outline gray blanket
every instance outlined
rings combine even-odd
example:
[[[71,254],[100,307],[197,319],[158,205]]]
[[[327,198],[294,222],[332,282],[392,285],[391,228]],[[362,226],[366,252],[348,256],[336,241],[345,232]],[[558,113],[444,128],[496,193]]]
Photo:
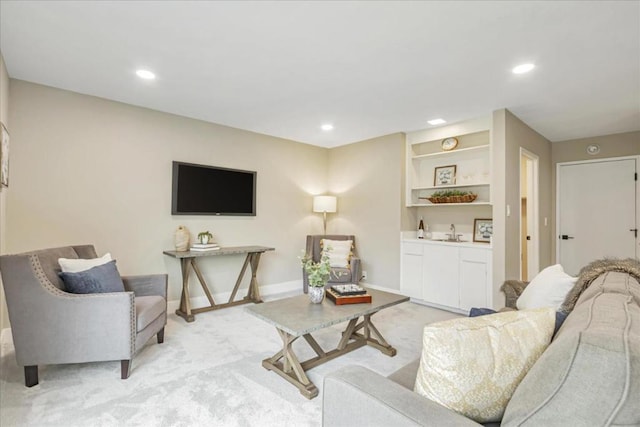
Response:
[[[571,312],[580,296],[596,278],[606,272],[611,271],[625,272],[633,276],[636,280],[640,281],[640,261],[632,258],[622,259],[607,258],[594,261],[582,268],[579,274],[577,282],[567,295],[560,309],[563,312],[567,314]]]

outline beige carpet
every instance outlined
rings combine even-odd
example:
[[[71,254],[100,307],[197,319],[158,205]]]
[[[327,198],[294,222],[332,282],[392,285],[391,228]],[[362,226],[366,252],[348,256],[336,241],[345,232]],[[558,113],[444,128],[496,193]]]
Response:
[[[373,321],[384,336],[399,352],[393,359],[370,347],[365,347],[310,370],[307,374],[320,390],[319,396],[311,401],[304,398],[296,388],[277,375],[261,367],[261,361],[279,350],[281,342],[274,328],[244,311],[245,307],[239,306],[197,315],[194,323],[188,324],[174,314],[169,315],[164,344],[158,345],[153,338],[134,357],[130,379],[120,380],[120,362],[46,366],[40,368],[40,384],[32,388],[24,387],[23,369],[16,365],[12,342],[2,343],[0,365],[0,423],[2,427],[21,426],[321,426],[322,382],[325,375],[347,364],[362,364],[386,376],[420,355],[421,331],[425,324],[458,316],[457,315],[411,303],[406,303],[384,310],[373,316]],[[313,334],[325,351],[335,348],[344,325],[337,325]],[[302,360],[315,355],[303,339],[293,344]]]

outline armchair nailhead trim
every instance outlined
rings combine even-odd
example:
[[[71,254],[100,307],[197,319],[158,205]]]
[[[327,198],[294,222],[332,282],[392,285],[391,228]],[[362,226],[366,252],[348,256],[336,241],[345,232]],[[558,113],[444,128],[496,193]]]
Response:
[[[130,353],[132,356],[135,352],[135,342],[137,331],[137,327],[136,314],[135,307],[134,296],[133,292],[129,292],[130,298],[130,319],[131,331],[130,338],[131,336],[130,343]]]
[[[47,277],[44,271],[37,255],[30,253],[29,258],[31,266],[36,277],[44,289],[56,296],[69,299],[80,298],[94,298],[103,297],[108,294],[71,294],[63,291],[53,285]],[[133,292],[127,292],[130,299],[130,322],[131,326],[130,343],[130,354],[133,355],[135,351],[136,325],[136,317],[134,297]]]
[[[38,256],[34,254],[30,254],[29,257],[31,265],[35,275],[42,286],[46,290],[55,295],[59,297],[70,298],[71,296],[67,293],[54,286],[47,277],[42,267]]]

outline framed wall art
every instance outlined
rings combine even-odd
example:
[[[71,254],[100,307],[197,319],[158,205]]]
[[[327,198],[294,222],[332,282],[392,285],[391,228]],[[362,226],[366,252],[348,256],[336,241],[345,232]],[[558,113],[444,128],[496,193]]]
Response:
[[[490,243],[493,232],[493,228],[492,219],[474,219],[474,230],[473,241],[475,242]]]
[[[434,172],[434,186],[442,186],[451,185],[455,184],[456,176],[456,165],[447,166],[435,167]]]

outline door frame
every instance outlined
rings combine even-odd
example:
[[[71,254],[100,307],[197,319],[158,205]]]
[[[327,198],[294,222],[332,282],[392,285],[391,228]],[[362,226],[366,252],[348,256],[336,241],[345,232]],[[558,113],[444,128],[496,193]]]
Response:
[[[522,180],[522,159],[523,157],[532,164],[532,172],[531,170],[532,182],[526,187],[531,188],[532,194],[527,194],[527,211],[533,213],[533,218],[529,218],[529,222],[534,225],[532,230],[527,230],[528,234],[531,238],[531,251],[528,250],[527,275],[532,277],[539,272],[540,259],[539,228],[540,219],[539,202],[539,156],[520,146],[519,167],[520,171],[519,178],[519,199],[521,202],[523,196],[521,178]],[[522,213],[520,213],[519,222],[519,230],[520,274],[521,280],[529,281],[529,278],[522,278],[523,268],[523,261],[522,240],[521,242],[523,228],[522,219]]]
[[[559,233],[560,215],[560,197],[561,179],[560,168],[563,166],[567,166],[594,163],[599,163],[626,160],[636,160],[636,172],[640,178],[640,155],[636,156],[627,156],[600,158],[575,161],[556,163],[556,173],[555,220],[553,238],[555,242],[555,262],[560,263]],[[635,209],[636,223],[636,227],[640,228],[640,181],[636,180],[636,204]],[[638,248],[640,237],[636,239],[636,259],[640,258],[640,248]]]

